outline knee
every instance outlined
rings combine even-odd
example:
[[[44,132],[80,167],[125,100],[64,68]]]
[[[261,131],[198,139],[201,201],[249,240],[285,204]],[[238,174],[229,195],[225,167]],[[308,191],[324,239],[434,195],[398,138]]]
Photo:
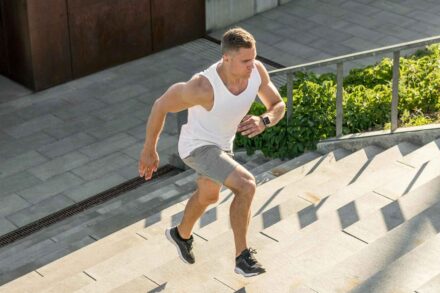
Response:
[[[209,205],[217,202],[219,199],[220,194],[218,193],[208,193],[202,194],[198,193],[198,200],[200,204],[205,205]]]
[[[240,194],[242,194],[251,199],[252,199],[256,191],[256,185],[255,178],[246,178],[248,179],[243,179],[238,190]]]

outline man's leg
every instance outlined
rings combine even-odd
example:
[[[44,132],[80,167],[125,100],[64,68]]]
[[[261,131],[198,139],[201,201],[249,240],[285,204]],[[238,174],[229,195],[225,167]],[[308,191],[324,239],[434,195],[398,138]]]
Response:
[[[255,178],[242,166],[237,166],[235,170],[228,176],[224,183],[224,185],[230,189],[235,195],[230,207],[230,217],[231,225],[233,230],[236,250],[236,256],[240,255],[241,252],[247,248],[247,232],[250,219],[251,205],[256,188]]]
[[[181,222],[178,226],[178,232],[182,238],[187,239],[191,236],[193,228],[196,222],[202,215],[208,206],[218,201],[220,192],[222,185],[204,176],[200,176],[197,181],[197,189],[191,197],[187,204],[185,208],[183,217]]]

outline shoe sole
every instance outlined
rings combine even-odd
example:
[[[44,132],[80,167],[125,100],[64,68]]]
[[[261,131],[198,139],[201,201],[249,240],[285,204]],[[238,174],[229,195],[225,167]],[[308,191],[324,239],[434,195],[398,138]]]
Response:
[[[182,255],[180,249],[178,245],[174,240],[171,235],[170,232],[171,229],[166,229],[165,233],[166,237],[176,248],[180,258],[182,261],[188,264],[190,264]]]
[[[249,277],[256,276],[260,274],[263,274],[261,273],[246,273],[242,270],[240,268],[236,267],[234,270],[234,272],[241,275],[245,277]]]

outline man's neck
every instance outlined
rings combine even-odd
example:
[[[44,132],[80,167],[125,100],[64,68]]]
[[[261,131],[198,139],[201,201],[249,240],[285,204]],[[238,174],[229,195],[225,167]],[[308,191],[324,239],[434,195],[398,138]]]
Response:
[[[217,66],[217,71],[224,84],[229,85],[236,85],[241,83],[242,81],[243,83],[243,79],[237,76],[232,75],[228,69],[227,70],[227,66],[222,60],[219,64],[218,68]]]

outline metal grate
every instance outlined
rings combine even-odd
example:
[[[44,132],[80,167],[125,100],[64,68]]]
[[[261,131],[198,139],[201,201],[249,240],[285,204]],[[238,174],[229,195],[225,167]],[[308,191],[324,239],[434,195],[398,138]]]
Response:
[[[3,247],[38,231],[44,228],[81,212],[95,206],[110,200],[126,192],[134,189],[147,182],[144,178],[136,177],[127,181],[102,192],[82,201],[61,210],[13,231],[0,237],[0,247]],[[165,165],[157,170],[148,182],[153,182],[158,179],[158,178],[174,171],[180,171],[180,169],[170,165]]]

